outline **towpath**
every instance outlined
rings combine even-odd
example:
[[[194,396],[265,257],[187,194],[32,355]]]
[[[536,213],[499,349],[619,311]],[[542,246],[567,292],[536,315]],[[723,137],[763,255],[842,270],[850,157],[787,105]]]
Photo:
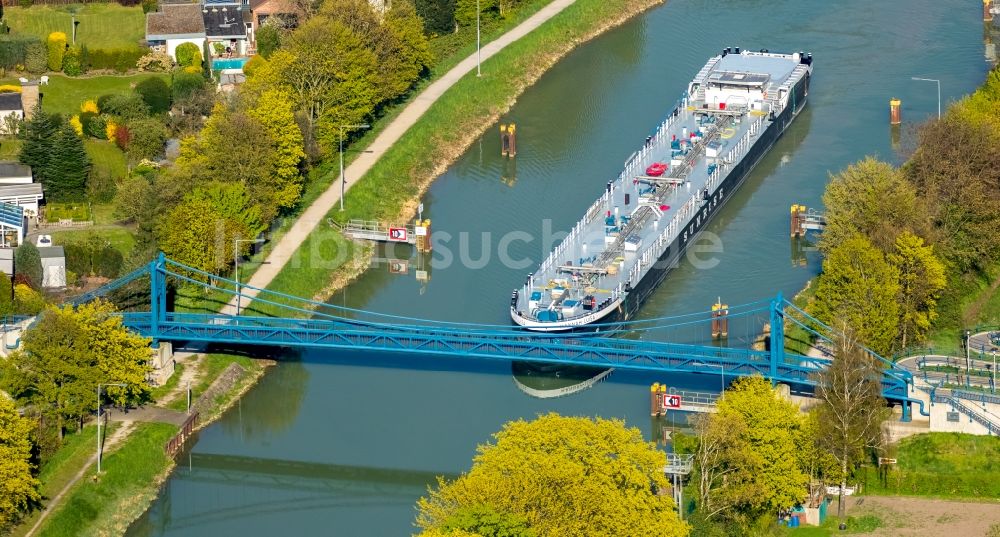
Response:
[[[370,153],[361,153],[346,169],[347,189],[368,172],[378,160],[443,94],[463,77],[476,68],[477,60],[474,52],[416,96],[367,148]],[[291,258],[314,229],[324,221],[327,214],[341,199],[341,185],[339,178],[307,208],[284,236],[275,244],[274,248],[247,283],[251,288],[266,288]],[[574,3],[576,0],[554,0],[520,24],[493,41],[481,46],[481,61],[486,60],[538,27]],[[244,289],[244,296],[241,306],[245,307],[257,293],[254,289]],[[235,313],[235,297],[221,312]]]

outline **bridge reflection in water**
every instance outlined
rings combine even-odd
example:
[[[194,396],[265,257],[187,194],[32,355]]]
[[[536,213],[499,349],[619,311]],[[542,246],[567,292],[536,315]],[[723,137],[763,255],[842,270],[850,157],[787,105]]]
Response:
[[[344,517],[375,517],[383,507],[412,506],[415,498],[425,494],[428,486],[435,483],[438,475],[451,479],[455,475],[415,470],[402,470],[230,455],[187,453],[178,459],[178,465],[162,492],[163,497],[136,526],[170,527],[173,532],[199,527],[199,533],[211,533],[213,528],[231,528],[230,522],[252,515],[265,515],[279,525],[287,521],[287,527],[294,527],[295,518],[309,511],[341,513]]]

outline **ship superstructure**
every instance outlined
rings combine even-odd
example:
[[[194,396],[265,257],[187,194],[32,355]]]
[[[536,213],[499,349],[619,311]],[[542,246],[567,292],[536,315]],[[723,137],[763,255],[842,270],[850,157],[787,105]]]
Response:
[[[640,149],[629,158],[621,175],[604,185],[604,190],[566,237],[512,295],[510,309],[514,323],[532,330],[559,331],[624,320],[633,315],[711,218],[735,192],[750,171],[776,141],[806,103],[812,67],[812,54],[799,53],[787,54],[748,51],[730,47],[708,61],[691,82],[679,101]]]

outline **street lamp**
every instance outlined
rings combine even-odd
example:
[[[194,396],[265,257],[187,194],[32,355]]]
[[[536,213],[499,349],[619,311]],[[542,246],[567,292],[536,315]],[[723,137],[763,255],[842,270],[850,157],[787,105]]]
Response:
[[[481,52],[480,43],[481,39],[480,24],[480,0],[477,0],[477,77],[481,77]]]
[[[912,80],[919,81],[935,82],[937,85],[938,114],[938,119],[942,118],[941,117],[941,101],[940,80],[936,79],[923,78],[917,77],[911,77]]]
[[[366,129],[370,128],[370,124],[361,124],[359,125],[341,125],[339,128],[340,137],[339,142],[340,166],[340,172],[342,188],[340,203],[340,211],[344,211],[344,198],[346,187],[346,179],[344,169],[344,161],[343,156],[344,152],[343,145],[345,129]]]
[[[971,370],[970,349],[970,338],[972,333],[970,329],[965,329],[965,338],[966,360],[966,386],[970,386],[969,375]]]
[[[102,408],[101,403],[101,392],[102,386],[110,386],[125,387],[128,385],[121,383],[98,383],[97,388],[97,450],[97,473],[100,474],[101,470],[102,449],[101,426],[101,412]]]
[[[239,275],[239,243],[244,242],[261,243],[266,240],[262,238],[258,238],[254,239],[234,239],[234,261],[235,269],[236,291],[237,295],[235,316],[240,315],[241,297],[241,283]]]
[[[721,372],[720,391],[720,397],[725,390],[725,379],[724,364],[717,365],[702,363],[695,363],[694,366],[703,367],[711,367],[720,368]]]
[[[994,349],[992,352],[993,364],[992,375],[991,392],[995,394],[996,392],[996,383],[997,361],[997,350]]]

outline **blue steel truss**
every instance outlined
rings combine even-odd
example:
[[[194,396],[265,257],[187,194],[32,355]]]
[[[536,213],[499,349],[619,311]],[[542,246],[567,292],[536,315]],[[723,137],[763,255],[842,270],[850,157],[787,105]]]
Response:
[[[710,312],[618,324],[596,334],[540,334],[509,326],[451,323],[394,316],[342,308],[257,288],[254,303],[271,305],[289,312],[314,314],[310,319],[259,315],[194,314],[166,312],[167,280],[202,283],[211,279],[212,285],[231,296],[249,287],[170,261],[162,255],[144,267],[72,301],[75,305],[110,293],[148,276],[150,311],[122,312],[123,325],[156,341],[176,341],[399,352],[499,360],[665,372],[716,374],[721,365],[727,374],[742,376],[759,374],[773,381],[815,387],[815,373],[830,360],[786,351],[784,343],[787,322],[803,328],[821,342],[833,342],[836,333],[779,295],[772,300],[734,307],[732,315],[759,315],[770,320],[770,347],[763,350],[632,339],[669,326],[685,326],[710,322]],[[886,364],[882,381],[883,395],[891,401],[919,404],[921,413],[926,414],[921,400],[911,398],[912,374],[868,350],[870,354]],[[909,420],[909,404],[903,404],[903,420]],[[319,305],[334,313],[314,312]]]

